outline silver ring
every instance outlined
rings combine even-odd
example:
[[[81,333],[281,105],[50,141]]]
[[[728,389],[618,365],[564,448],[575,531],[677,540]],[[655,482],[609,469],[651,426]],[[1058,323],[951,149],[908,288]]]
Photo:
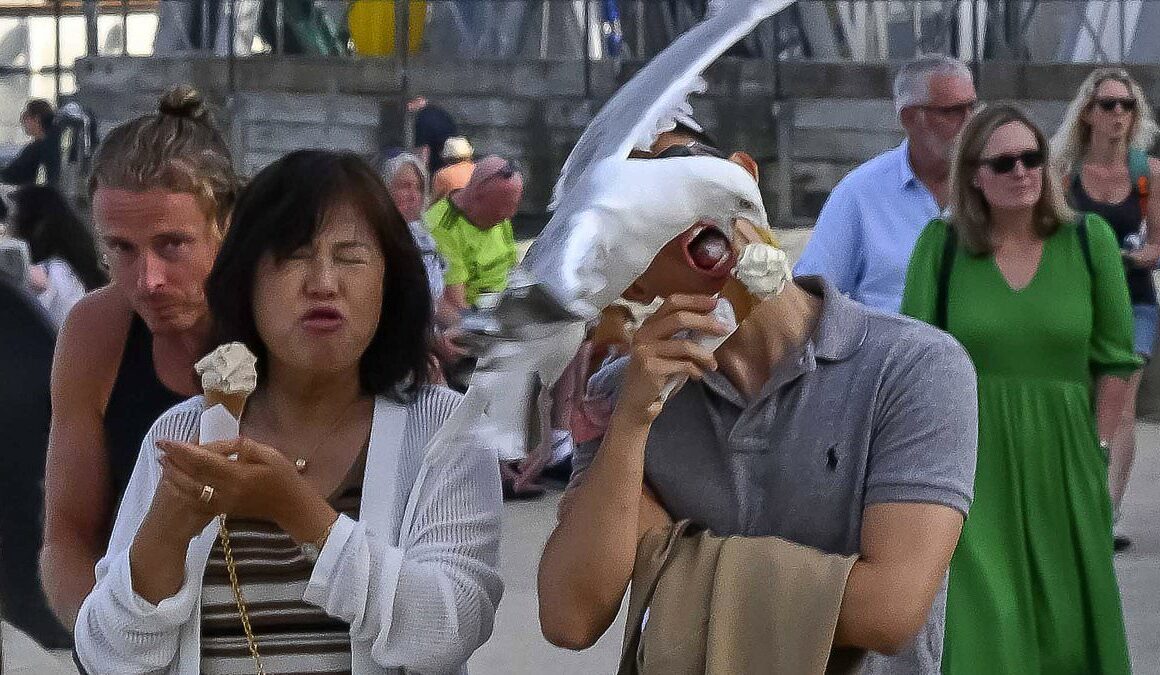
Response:
[[[202,489],[201,493],[199,497],[199,501],[208,504],[212,499],[216,490],[212,486],[208,485],[204,485]]]

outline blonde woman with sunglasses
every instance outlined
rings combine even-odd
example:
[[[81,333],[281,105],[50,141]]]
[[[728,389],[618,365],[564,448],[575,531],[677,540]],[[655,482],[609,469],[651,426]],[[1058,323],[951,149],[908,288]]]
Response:
[[[1160,259],[1160,199],[1150,197],[1155,188],[1154,177],[1160,176],[1160,161],[1146,155],[1158,131],[1152,112],[1140,86],[1122,68],[1101,68],[1090,74],[1069,106],[1064,121],[1051,142],[1057,158],[1056,167],[1064,179],[1070,201],[1076,208],[1101,215],[1114,229],[1122,254],[1133,312],[1135,351],[1146,360],[1152,356],[1158,325],[1157,295],[1151,274]],[[1134,374],[1120,422],[1108,445],[1109,491],[1117,520],[1136,452],[1135,431],[1136,401],[1142,371]],[[1115,537],[1115,550],[1127,548],[1131,542],[1125,537]],[[1145,227],[1149,220],[1157,227]]]
[[[1129,381],[1141,364],[1133,349],[1131,307],[1115,234],[1100,216],[1074,213],[1065,203],[1056,175],[1047,169],[1048,147],[1042,132],[1016,107],[999,105],[987,108],[966,124],[951,166],[950,206],[945,220],[933,220],[920,237],[910,264],[901,311],[946,330],[966,347],[978,374],[979,432],[974,502],[950,568],[943,670],[945,675],[988,675],[1129,673],[1129,663],[1119,592],[1112,561],[1111,511],[1100,439],[1109,439],[1118,424]]]

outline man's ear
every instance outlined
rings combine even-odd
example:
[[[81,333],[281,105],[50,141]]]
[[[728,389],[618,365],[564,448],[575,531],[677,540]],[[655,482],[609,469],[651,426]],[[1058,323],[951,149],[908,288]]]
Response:
[[[755,160],[748,154],[744,152],[735,152],[729,157],[729,161],[736,163],[750,173],[754,180],[759,182],[759,167]]]
[[[905,130],[915,125],[917,115],[919,111],[914,107],[905,107],[898,113],[899,123]]]

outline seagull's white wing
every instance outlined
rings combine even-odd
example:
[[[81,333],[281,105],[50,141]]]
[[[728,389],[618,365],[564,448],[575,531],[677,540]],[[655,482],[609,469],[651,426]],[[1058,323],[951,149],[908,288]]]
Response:
[[[448,445],[467,431],[479,428],[478,419],[488,410],[494,423],[522,427],[511,414],[527,404],[510,385],[524,374],[537,373],[546,384],[553,383],[575,352],[583,333],[584,319],[591,318],[640,274],[666,241],[703,215],[720,215],[738,211],[737,199],[748,204],[750,221],[766,222],[756,183],[738,166],[712,158],[696,157],[645,163],[627,161],[632,148],[649,148],[659,133],[671,129],[676,118],[691,113],[687,95],[703,86],[701,73],[726,50],[754,29],[758,22],[790,4],[794,0],[712,0],[707,18],[673,43],[616,93],[591,123],[566,162],[554,196],[553,210],[565,195],[569,204],[556,212],[515,275],[528,283],[511,285],[501,298],[499,310],[527,310],[514,313],[535,326],[559,326],[559,331],[537,340],[513,336],[509,345],[496,340],[486,349],[465,398],[428,444],[429,450],[404,515],[404,529],[414,513],[427,466],[437,466]],[[531,291],[538,289],[551,296],[551,311],[538,316]],[[565,322],[553,325],[562,309],[572,314]]]
[[[691,114],[688,95],[703,90],[704,84],[701,73],[734,44],[751,32],[759,22],[791,4],[794,0],[714,0],[710,5],[706,18],[676,40],[642,69],[609,100],[583,134],[565,163],[554,191],[551,208],[555,209],[563,198],[597,162],[605,158],[626,158],[634,148],[647,149],[661,132],[671,130],[677,117]]]
[[[646,269],[664,245],[702,218],[722,219],[739,212],[735,198],[748,202],[752,206],[740,215],[760,226],[767,222],[757,182],[738,164],[711,157],[687,157],[655,160],[602,161],[588,173],[589,177],[570,194],[521,262],[520,270],[571,315],[584,320],[594,319],[602,309],[622,294]],[[727,233],[731,220],[719,223]]]

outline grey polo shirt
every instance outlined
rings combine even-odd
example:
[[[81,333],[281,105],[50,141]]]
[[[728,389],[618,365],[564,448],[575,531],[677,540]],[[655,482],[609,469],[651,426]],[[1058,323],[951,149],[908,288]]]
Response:
[[[782,360],[759,395],[749,404],[722,374],[710,372],[702,382],[690,382],[669,400],[652,427],[646,446],[645,476],[674,519],[692,519],[719,535],[778,536],[828,552],[849,555],[859,552],[863,509],[872,504],[905,502],[941,504],[966,514],[973,494],[977,427],[976,374],[965,350],[950,336],[920,322],[871,310],[847,298],[818,277],[802,277],[796,283],[824,300],[817,329],[798,354]],[[945,610],[945,582],[914,645],[895,657],[870,655],[863,673],[936,675],[940,670]],[[597,440],[576,449],[573,482],[581,479],[600,444]]]

